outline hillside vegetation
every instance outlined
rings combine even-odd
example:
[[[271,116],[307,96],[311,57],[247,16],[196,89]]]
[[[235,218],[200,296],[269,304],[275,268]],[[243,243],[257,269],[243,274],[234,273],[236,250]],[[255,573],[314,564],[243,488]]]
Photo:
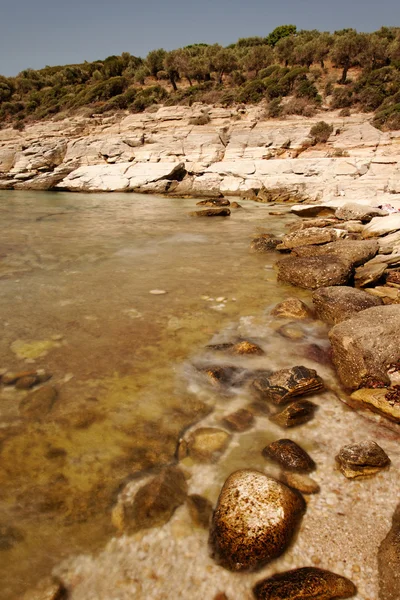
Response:
[[[373,33],[360,33],[353,29],[346,29],[333,33],[302,30],[298,32],[295,25],[284,25],[277,28],[266,37],[243,38],[228,46],[195,44],[167,52],[163,49],[153,50],[143,59],[125,52],[120,56],[111,56],[103,60],[74,65],[48,67],[38,70],[26,69],[15,77],[0,77],[0,127],[12,124],[17,129],[23,129],[25,123],[59,115],[63,117],[80,112],[87,115],[124,110],[140,113],[154,105],[190,105],[197,102],[226,105],[266,102],[266,116],[272,118],[290,114],[312,116],[320,108],[342,109],[345,116],[353,110],[375,113],[373,123],[380,129],[400,129],[400,27],[384,27]],[[208,122],[206,113],[201,124]]]

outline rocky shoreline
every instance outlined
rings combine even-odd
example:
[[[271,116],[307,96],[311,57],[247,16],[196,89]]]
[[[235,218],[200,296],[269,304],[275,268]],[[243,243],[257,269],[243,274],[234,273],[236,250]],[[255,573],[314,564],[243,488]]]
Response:
[[[356,412],[348,413],[323,394],[334,388],[313,369],[300,365],[278,369],[256,368],[266,353],[265,342],[246,336],[208,345],[203,358],[193,365],[198,377],[225,400],[243,389],[241,398],[252,399],[220,419],[215,411],[182,434],[177,447],[176,462],[157,473],[133,480],[122,490],[112,512],[112,521],[122,538],[112,541],[99,558],[79,557],[66,562],[54,571],[58,582],[44,582],[37,598],[57,598],[67,594],[72,600],[141,597],[157,599],[168,596],[168,555],[180,552],[191,576],[175,596],[184,598],[198,577],[205,578],[205,572],[191,572],[189,566],[198,556],[207,571],[223,585],[223,590],[214,595],[214,600],[234,600],[239,597],[262,600],[355,598],[373,600],[378,596],[364,591],[371,576],[380,600],[393,600],[400,596],[398,534],[399,530],[398,507],[394,513],[392,527],[371,559],[379,566],[379,577],[353,565],[352,576],[346,571],[336,573],[315,557],[312,564],[300,564],[305,541],[299,531],[315,498],[325,492],[320,469],[330,464],[333,439],[337,447],[336,474],[324,482],[339,497],[324,506],[324,516],[328,521],[335,505],[339,517],[346,517],[352,500],[366,502],[376,485],[383,501],[384,476],[394,461],[371,436],[379,436],[394,450],[399,436],[400,354],[397,341],[400,325],[400,222],[394,205],[379,208],[348,202],[327,216],[325,205],[302,205],[290,209],[303,218],[291,226],[291,231],[279,238],[264,232],[250,244],[254,253],[277,252],[287,256],[276,261],[279,283],[312,290],[312,308],[296,298],[289,298],[272,309],[271,315],[284,323],[277,331],[290,344],[302,339],[302,328],[318,319],[328,325],[331,354],[327,356],[317,344],[307,349],[324,372],[330,358]],[[230,473],[216,500],[202,486],[204,468],[210,472],[242,439],[250,439],[256,420],[282,433],[257,453],[269,462],[267,471],[243,455],[240,462],[249,464]],[[315,411],[328,403],[340,411],[315,455],[285,435],[304,428],[312,439]],[[346,419],[359,423],[357,412],[370,417],[370,437],[361,440],[349,425],[350,443],[337,445]],[[283,561],[278,575],[271,561],[283,555],[295,555],[294,568]],[[148,571],[153,551],[159,544],[158,566]],[[229,217],[229,210],[222,215],[215,206],[204,215]],[[246,357],[246,369],[235,364],[235,357]],[[363,533],[359,531],[356,551],[362,553]],[[358,488],[351,489],[343,481],[361,480]],[[310,530],[315,544],[324,534]],[[337,544],[325,534],[327,550]],[[319,405],[302,397],[325,398]],[[263,580],[257,572],[268,565]],[[109,567],[108,581],[100,581]],[[367,558],[361,554],[355,558],[360,563]],[[153,579],[153,588],[149,591],[147,581]],[[391,496],[391,511],[397,499]],[[141,560],[145,568],[141,577]]]

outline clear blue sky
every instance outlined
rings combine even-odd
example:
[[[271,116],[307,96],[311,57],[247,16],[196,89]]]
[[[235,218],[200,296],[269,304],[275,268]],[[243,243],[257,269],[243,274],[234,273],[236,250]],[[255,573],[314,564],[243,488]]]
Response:
[[[226,45],[240,38],[256,35],[265,36],[278,25],[292,23],[303,29],[317,29],[329,31],[351,26],[361,31],[373,31],[383,25],[400,27],[400,0],[117,0],[0,0],[0,74],[14,75],[26,68],[40,68],[46,66],[90,61],[126,51],[139,56],[145,56],[149,50],[161,47],[171,49],[194,42],[219,43]]]

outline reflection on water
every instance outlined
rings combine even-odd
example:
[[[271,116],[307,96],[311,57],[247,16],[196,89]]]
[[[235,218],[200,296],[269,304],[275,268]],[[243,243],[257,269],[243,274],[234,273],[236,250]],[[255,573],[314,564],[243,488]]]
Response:
[[[0,387],[0,562],[1,598],[12,598],[47,573],[61,559],[73,553],[96,550],[111,536],[110,509],[122,484],[130,474],[172,461],[180,431],[208,413],[213,400],[213,391],[198,392],[195,376],[190,382],[185,375],[185,366],[218,332],[222,337],[248,317],[261,316],[267,307],[283,298],[288,289],[276,284],[270,256],[251,255],[248,250],[251,237],[260,230],[279,234],[291,217],[268,216],[268,207],[250,203],[227,219],[196,219],[187,217],[195,202],[134,195],[91,195],[20,192],[0,192],[1,239],[0,244],[0,311],[3,327],[0,343],[0,368],[17,371],[44,368],[53,375],[51,383],[60,391],[52,411],[36,419],[21,419],[18,406],[27,393],[10,386]],[[166,295],[150,295],[152,289],[166,290]]]

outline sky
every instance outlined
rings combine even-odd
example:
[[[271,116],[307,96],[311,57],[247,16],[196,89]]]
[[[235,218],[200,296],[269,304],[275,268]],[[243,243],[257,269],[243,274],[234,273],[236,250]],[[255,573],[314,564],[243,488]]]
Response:
[[[292,23],[301,29],[316,29],[328,31],[350,27],[366,32],[378,29],[383,25],[400,27],[400,0],[394,0],[107,0],[0,0],[0,74],[12,76],[27,68],[41,68],[47,65],[63,65],[95,60],[126,51],[134,55],[144,57],[150,50],[162,47],[168,50],[197,42],[228,44],[235,42],[239,37],[265,36],[278,25]]]

